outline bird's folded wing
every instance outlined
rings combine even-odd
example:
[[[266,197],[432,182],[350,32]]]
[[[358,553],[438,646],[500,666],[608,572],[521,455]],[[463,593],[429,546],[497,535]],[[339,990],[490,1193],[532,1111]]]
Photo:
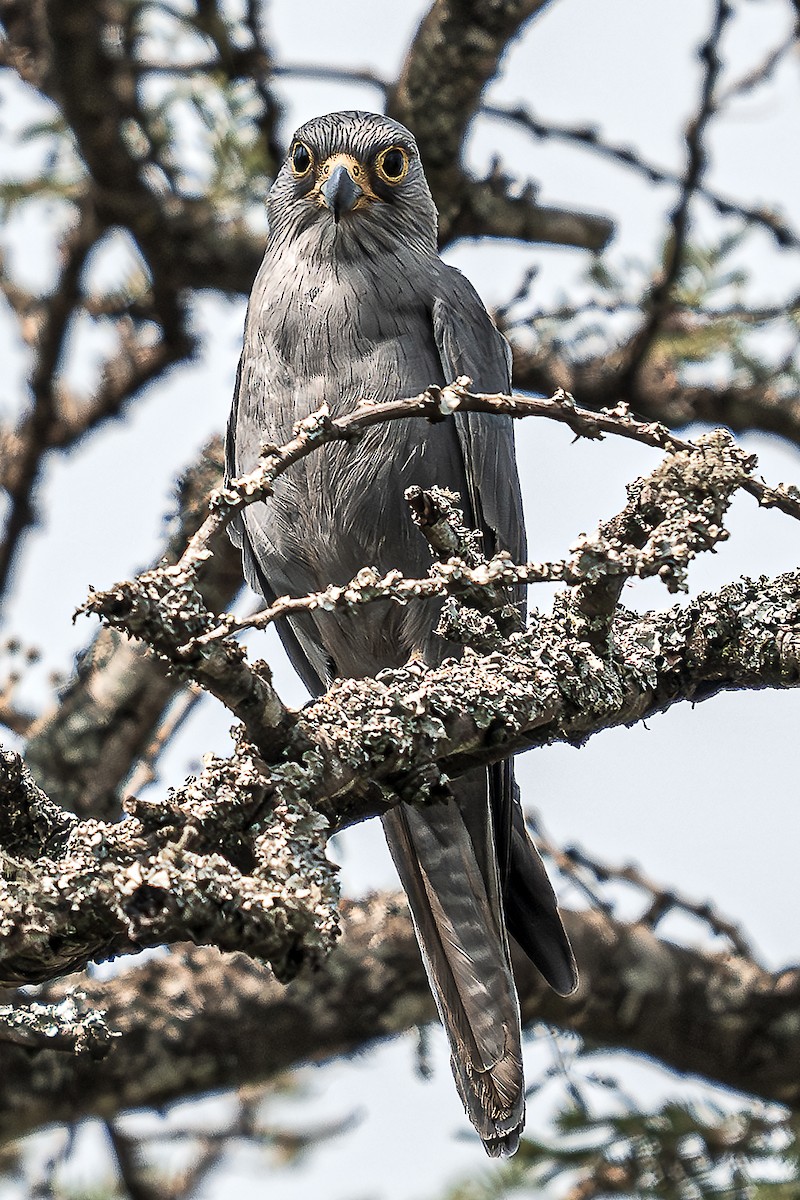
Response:
[[[554,989],[565,996],[575,990],[578,981],[574,957],[558,911],[556,898],[539,855],[526,829],[510,762],[495,765],[490,771],[490,792],[496,844],[508,929]],[[524,562],[527,556],[523,509],[516,462],[512,418],[484,413],[455,413],[455,419],[468,482],[471,517],[484,536],[484,550],[488,554],[507,549],[516,563]],[[443,295],[433,303],[432,316],[435,338],[446,380],[467,374],[479,391],[509,393],[511,389],[511,358],[509,345],[493,324],[471,284],[453,268],[445,268]],[[524,612],[524,600],[521,591],[516,598]]]

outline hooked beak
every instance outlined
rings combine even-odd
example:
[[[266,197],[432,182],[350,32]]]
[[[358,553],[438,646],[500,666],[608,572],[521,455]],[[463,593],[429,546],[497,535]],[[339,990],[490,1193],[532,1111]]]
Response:
[[[362,189],[353,179],[345,166],[339,165],[334,170],[319,190],[325,204],[332,212],[336,223],[338,223],[342,214],[351,211],[363,193]]]

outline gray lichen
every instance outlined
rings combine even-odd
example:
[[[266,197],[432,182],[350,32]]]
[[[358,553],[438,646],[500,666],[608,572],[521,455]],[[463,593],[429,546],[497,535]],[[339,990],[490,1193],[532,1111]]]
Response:
[[[33,852],[24,833],[31,803],[55,809],[33,791],[17,755],[3,754],[5,805],[17,815],[7,828],[23,830],[23,837],[8,837],[0,851],[0,981],[13,983],[44,979],[99,958],[145,946],[186,939],[245,951],[269,961],[279,976],[286,979],[304,963],[317,963],[328,952],[337,932],[335,871],[325,856],[327,824],[296,788],[277,790],[262,762],[242,741],[231,759],[209,758],[200,775],[159,803],[129,802],[127,818],[116,824],[70,819],[69,830],[47,844],[46,853]]]
[[[71,818],[37,789],[15,754],[0,761],[0,981],[41,980],[109,954],[179,940],[205,942],[266,959],[282,979],[325,958],[337,934],[337,880],[324,852],[328,833],[398,802],[425,803],[440,795],[454,775],[555,739],[577,744],[605,727],[634,721],[683,699],[702,699],[722,688],[796,686],[800,680],[800,573],[736,584],[671,611],[633,615],[619,606],[620,589],[629,576],[658,574],[671,592],[683,588],[692,557],[725,538],[724,515],[736,490],[751,487],[753,463],[723,430],[684,444],[619,412],[587,416],[569,402],[469,396],[460,385],[451,391],[457,407],[480,403],[485,411],[515,411],[539,404],[585,433],[614,429],[668,449],[662,464],[629,488],[627,506],[555,564],[515,564],[502,552],[487,561],[448,495],[437,491],[411,498],[436,558],[427,581],[377,576],[368,566],[346,587],[287,602],[299,606],[357,607],[388,596],[405,604],[432,593],[446,597],[441,628],[458,644],[458,656],[432,666],[417,660],[369,679],[341,680],[298,714],[286,709],[273,689],[267,664],[249,663],[228,622],[208,610],[196,584],[208,555],[208,530],[195,534],[181,560],[92,596],[89,606],[114,628],[142,638],[172,667],[221,699],[243,724],[231,758],[208,757],[199,776],[158,802],[130,800],[125,819],[115,824]],[[386,418],[380,407],[366,406],[334,423],[324,414],[300,427],[285,448],[268,447],[254,477],[237,483],[217,507],[245,505],[291,462],[318,446]],[[522,632],[514,606],[521,581],[561,579],[568,584],[549,617],[537,613]],[[440,389],[384,407],[392,418],[439,409]],[[218,534],[221,520],[208,518],[207,526]]]

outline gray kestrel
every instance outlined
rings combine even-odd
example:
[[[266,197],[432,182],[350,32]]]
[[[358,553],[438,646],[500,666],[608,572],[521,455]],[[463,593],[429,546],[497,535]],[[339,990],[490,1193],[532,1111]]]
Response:
[[[298,130],[268,197],[269,232],[266,253],[252,291],[227,441],[227,473],[233,477],[253,470],[263,441],[279,444],[291,437],[294,424],[327,401],[333,416],[344,414],[365,398],[381,403],[468,375],[480,391],[508,393],[511,385],[509,349],[468,280],[437,255],[437,214],[414,139],[407,129],[384,115],[342,111],[310,121]],[[524,1121],[520,1018],[506,931],[513,936],[557,993],[569,994],[577,984],[574,960],[543,865],[527,833],[510,763],[472,771],[451,783],[453,799],[424,806],[397,805],[383,819],[384,830],[406,894],[433,992],[449,1039],[455,1080],[465,1108],[490,1154],[514,1153]],[[472,413],[434,424],[408,419],[373,427],[353,445],[334,445],[301,460],[277,480],[272,497],[245,510],[232,534],[242,549],[245,578],[268,602],[283,594],[299,595],[349,581],[365,565],[417,577],[426,575],[430,554],[403,501],[406,487],[441,485],[459,493],[468,525],[481,530],[487,555],[506,548],[516,562],[525,561],[525,538],[511,418]],[[440,604],[434,601],[406,605],[375,604],[352,613],[315,611],[287,618],[279,629],[291,661],[313,695],[321,694],[336,676],[364,677],[419,655],[432,665],[457,651],[435,634]]]

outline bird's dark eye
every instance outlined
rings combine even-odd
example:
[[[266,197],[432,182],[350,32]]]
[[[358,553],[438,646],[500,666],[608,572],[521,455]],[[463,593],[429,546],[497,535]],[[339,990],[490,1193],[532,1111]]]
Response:
[[[409,155],[402,147],[394,146],[382,152],[375,163],[379,176],[387,182],[393,184],[400,182],[406,175],[409,165]]]
[[[293,146],[290,155],[290,161],[293,174],[298,178],[304,176],[311,167],[312,159],[310,151],[304,143],[297,141]]]

